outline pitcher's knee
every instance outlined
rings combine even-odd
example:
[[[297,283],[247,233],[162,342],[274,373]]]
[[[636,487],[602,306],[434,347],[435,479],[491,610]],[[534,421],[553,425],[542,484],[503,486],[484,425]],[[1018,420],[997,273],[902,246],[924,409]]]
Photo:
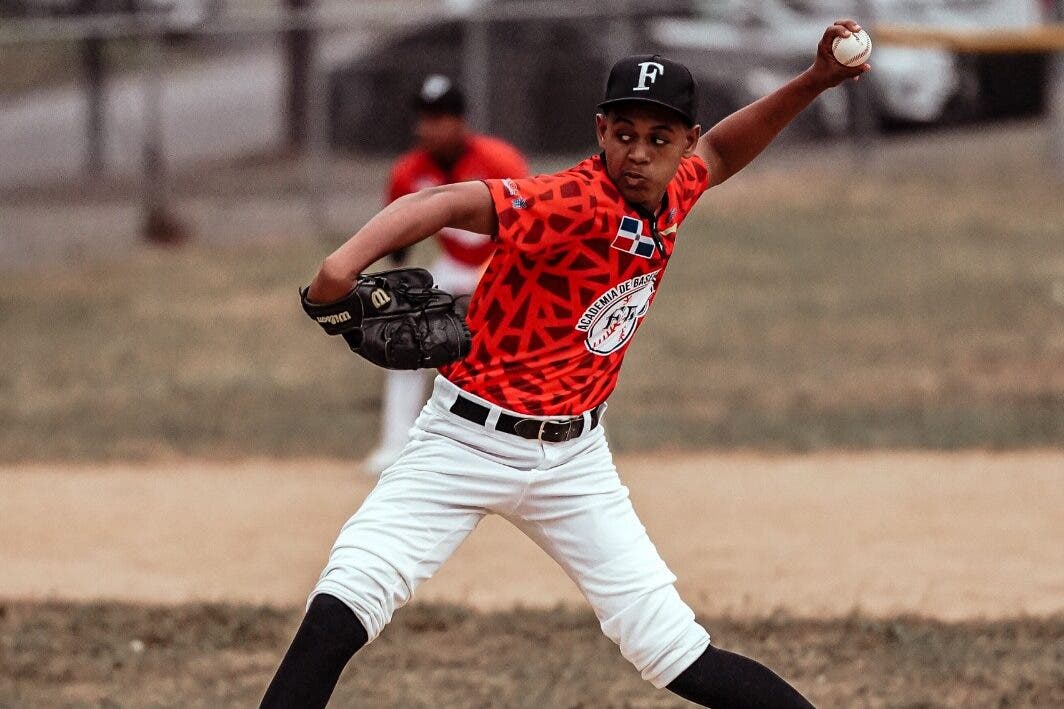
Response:
[[[663,688],[698,658],[710,644],[710,634],[696,622],[694,613],[682,600],[670,584],[646,594],[620,612],[600,623],[604,633],[619,645],[622,655],[640,671],[642,677],[658,688]]]
[[[310,601],[319,594],[326,593],[339,599],[351,609],[367,631],[369,641],[374,640],[388,623],[395,611],[409,601],[411,594],[409,585],[392,565],[374,554],[348,549],[342,556],[334,553],[310,596]]]

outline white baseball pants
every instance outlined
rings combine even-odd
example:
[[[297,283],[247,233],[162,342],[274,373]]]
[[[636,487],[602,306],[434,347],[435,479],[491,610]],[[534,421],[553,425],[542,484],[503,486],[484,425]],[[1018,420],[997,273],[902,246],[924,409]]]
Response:
[[[377,637],[397,609],[409,601],[416,588],[445,562],[487,513],[500,514],[524,532],[564,569],[593,607],[604,633],[620,646],[622,654],[655,686],[663,688],[704,652],[710,639],[674,588],[675,578],[657,552],[630,503],[628,490],[620,481],[601,425],[586,431],[579,437],[564,443],[545,443],[495,431],[493,425],[502,409],[467,393],[462,395],[492,409],[484,427],[449,412],[460,390],[442,377],[436,377],[433,393],[411,432],[411,439],[395,464],[385,470],[375,488],[341,530],[312,597],[325,592],[345,602],[362,622],[371,640]]]

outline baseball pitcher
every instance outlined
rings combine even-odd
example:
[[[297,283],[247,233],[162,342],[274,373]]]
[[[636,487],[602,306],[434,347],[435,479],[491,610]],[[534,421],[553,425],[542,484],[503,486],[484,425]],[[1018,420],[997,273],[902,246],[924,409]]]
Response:
[[[321,326],[371,362],[394,369],[438,368],[434,389],[397,461],[340,531],[298,631],[262,701],[265,707],[324,707],[344,666],[360,648],[378,636],[396,611],[446,561],[486,514],[500,515],[523,531],[564,569],[593,608],[603,631],[649,683],[707,707],[811,707],[795,688],[757,661],[717,648],[673,586],[675,580],[638,519],[615,469],[604,433],[604,413],[627,348],[650,310],[687,215],[704,191],[728,179],[755,158],[792,119],[824,91],[871,69],[868,64],[847,68],[831,56],[832,40],[860,30],[852,20],[840,20],[825,30],[811,67],[771,94],[743,108],[702,134],[697,118],[694,81],[686,66],[657,55],[627,56],[612,68],[594,123],[601,152],[562,172],[537,177],[477,180],[423,190],[394,201],[326,259],[310,286],[301,291],[304,310]],[[362,275],[369,263],[449,227],[492,235],[496,250],[471,301],[452,297],[420,269],[402,269]]]

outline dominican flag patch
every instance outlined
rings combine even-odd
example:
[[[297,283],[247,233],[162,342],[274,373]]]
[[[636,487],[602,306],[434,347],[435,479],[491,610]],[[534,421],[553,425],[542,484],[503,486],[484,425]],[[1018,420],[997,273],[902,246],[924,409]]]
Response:
[[[621,220],[619,229],[611,246],[622,251],[646,258],[652,258],[655,247],[652,236],[643,234],[643,221],[624,215]]]

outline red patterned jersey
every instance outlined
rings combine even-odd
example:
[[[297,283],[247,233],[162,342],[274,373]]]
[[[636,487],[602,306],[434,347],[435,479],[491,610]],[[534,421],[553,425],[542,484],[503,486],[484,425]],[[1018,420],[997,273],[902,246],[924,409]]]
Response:
[[[402,196],[431,187],[465,181],[510,177],[522,177],[528,174],[528,166],[518,150],[506,142],[486,136],[473,134],[468,137],[466,149],[451,169],[447,171],[440,167],[424,149],[415,149],[401,156],[392,168],[386,201],[390,202]],[[480,266],[490,257],[495,247],[490,237],[467,231],[447,228],[442,230],[438,235],[442,249],[457,261],[472,266]]]
[[[439,370],[445,377],[463,389],[506,408],[530,415],[571,416],[590,409],[605,401],[615,387],[623,356],[654,298],[682,221],[708,186],[707,166],[698,157],[686,158],[669,184],[655,223],[666,256],[658,251],[647,216],[626,202],[605,172],[602,158],[596,155],[561,173],[522,179],[486,180],[498,217],[497,249],[471,300],[468,320],[474,335],[470,355]]]

